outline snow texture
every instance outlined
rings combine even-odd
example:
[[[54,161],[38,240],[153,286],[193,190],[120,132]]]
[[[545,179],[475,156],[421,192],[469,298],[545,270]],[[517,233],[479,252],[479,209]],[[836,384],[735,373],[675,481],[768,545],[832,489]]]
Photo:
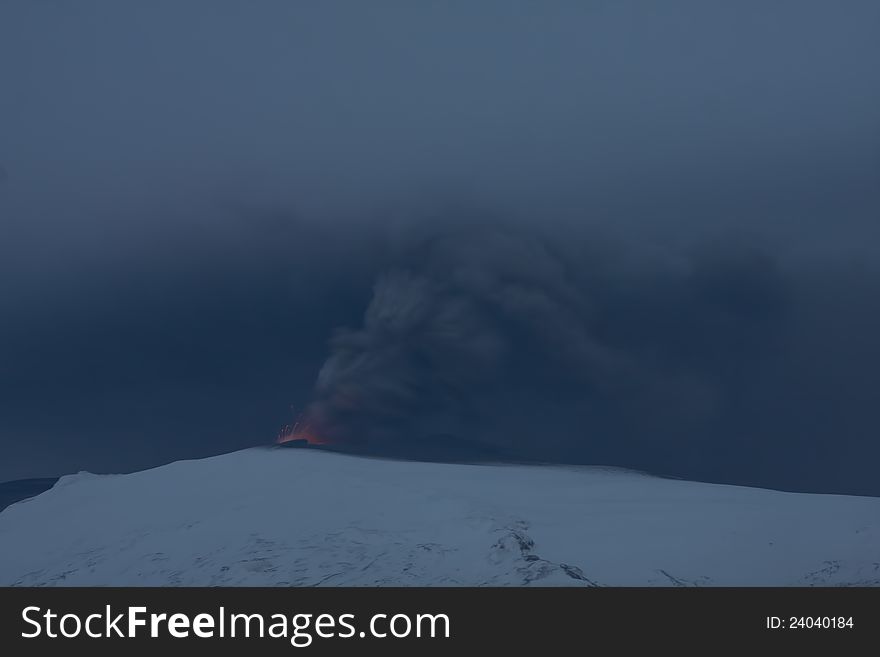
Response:
[[[181,462],[127,475],[80,474],[62,477],[52,489],[0,512],[0,584],[24,586],[128,585],[293,586],[375,585],[484,586],[617,586],[880,585],[880,498],[803,494],[663,479],[614,469],[543,466],[439,464],[371,459],[310,450],[251,449],[207,459]]]

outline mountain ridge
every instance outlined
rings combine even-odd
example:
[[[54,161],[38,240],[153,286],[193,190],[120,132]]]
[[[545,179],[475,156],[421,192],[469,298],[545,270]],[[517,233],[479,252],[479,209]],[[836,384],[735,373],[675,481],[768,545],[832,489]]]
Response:
[[[637,472],[596,467],[424,463],[364,458],[319,450],[254,448],[205,459],[182,461],[126,475],[73,474],[60,478],[50,490],[0,511],[0,584],[13,586],[104,585],[127,586],[333,586],[777,586],[880,585],[880,498],[794,493],[659,478]]]

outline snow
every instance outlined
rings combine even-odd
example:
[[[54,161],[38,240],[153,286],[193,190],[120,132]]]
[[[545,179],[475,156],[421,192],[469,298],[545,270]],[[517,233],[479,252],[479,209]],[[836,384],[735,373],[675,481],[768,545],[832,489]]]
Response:
[[[0,513],[0,584],[5,585],[603,585],[607,586],[880,585],[880,498],[803,494],[663,479],[614,469],[543,466],[438,464],[370,459],[319,451],[256,448],[196,461],[184,461],[129,475],[71,474],[37,497],[11,505]]]

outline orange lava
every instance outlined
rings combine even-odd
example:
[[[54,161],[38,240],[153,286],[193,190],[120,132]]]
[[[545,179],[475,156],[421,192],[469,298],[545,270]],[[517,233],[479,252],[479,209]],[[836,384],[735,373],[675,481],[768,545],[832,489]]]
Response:
[[[293,425],[284,425],[277,436],[276,443],[280,444],[294,440],[304,440],[311,445],[323,445],[327,442],[315,435],[308,424],[303,422],[300,417]]]

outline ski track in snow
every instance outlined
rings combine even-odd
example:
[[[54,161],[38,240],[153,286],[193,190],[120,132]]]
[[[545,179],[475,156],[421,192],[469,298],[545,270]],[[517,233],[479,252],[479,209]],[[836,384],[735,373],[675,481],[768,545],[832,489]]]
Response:
[[[788,586],[880,586],[880,498],[800,494],[663,479],[612,469],[539,466],[461,465],[379,460],[304,450],[252,449],[207,459],[181,462],[129,475],[93,475],[86,473],[64,477],[49,491],[0,512],[0,584],[16,586],[137,585],[277,586],[639,586],[783,585]]]

